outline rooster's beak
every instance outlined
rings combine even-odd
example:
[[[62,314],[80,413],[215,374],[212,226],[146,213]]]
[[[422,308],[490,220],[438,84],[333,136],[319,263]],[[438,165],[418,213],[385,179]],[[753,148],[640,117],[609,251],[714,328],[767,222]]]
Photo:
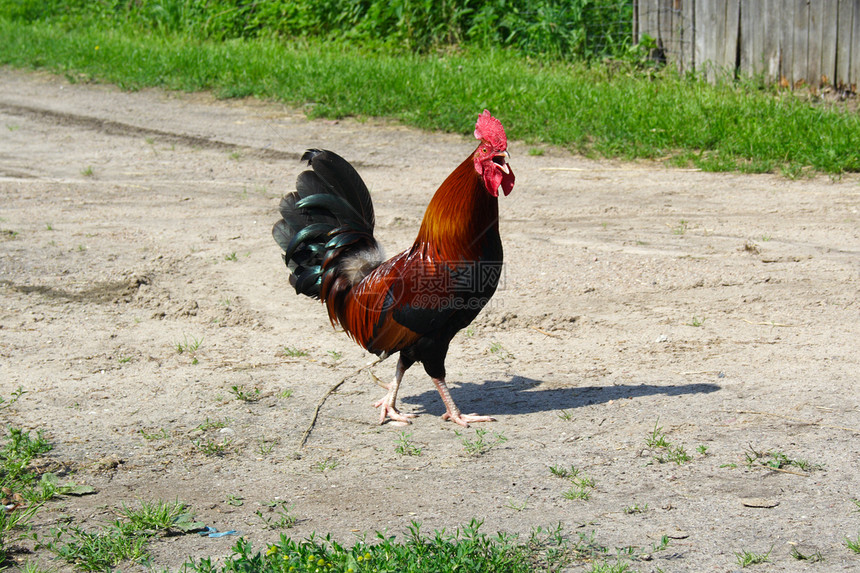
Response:
[[[510,153],[506,150],[496,155],[493,158],[493,162],[497,164],[500,168],[500,170],[506,174],[510,174],[510,170],[507,164],[507,161],[510,157]]]

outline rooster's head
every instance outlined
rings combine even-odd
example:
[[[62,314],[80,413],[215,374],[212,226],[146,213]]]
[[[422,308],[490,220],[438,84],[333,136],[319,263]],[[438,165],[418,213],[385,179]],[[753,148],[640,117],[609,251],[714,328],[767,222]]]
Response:
[[[515,177],[508,163],[507,140],[504,129],[500,121],[491,115],[486,108],[478,118],[474,132],[474,136],[481,141],[473,156],[476,173],[482,176],[485,187],[491,195],[498,197],[500,186],[506,196],[510,193],[514,185]]]

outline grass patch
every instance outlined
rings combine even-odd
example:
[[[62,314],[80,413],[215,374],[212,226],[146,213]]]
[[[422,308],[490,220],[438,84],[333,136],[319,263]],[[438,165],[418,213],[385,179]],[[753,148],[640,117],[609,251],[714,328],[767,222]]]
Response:
[[[233,385],[228,392],[234,396],[237,400],[248,403],[259,401],[261,397],[261,390],[255,386],[251,391],[243,385]]]
[[[646,447],[651,451],[653,459],[660,463],[664,463],[673,462],[680,465],[692,459],[683,446],[673,444],[666,439],[666,435],[662,427],[658,426],[659,420],[655,423],[654,428],[649,436],[645,439]]]
[[[422,452],[422,448],[415,445],[410,439],[413,433],[408,433],[404,431],[401,431],[395,440],[395,452],[401,455],[408,456],[420,456]]]
[[[491,437],[487,437],[488,430],[481,428],[476,428],[474,438],[470,438],[464,435],[459,431],[455,430],[455,434],[460,440],[466,453],[471,456],[480,456],[494,448],[506,442],[507,438],[501,433],[497,432],[493,432]]]
[[[52,539],[42,544],[60,559],[72,565],[79,571],[108,571],[124,562],[143,563],[148,560],[147,545],[154,536],[173,530],[185,531],[189,528],[193,529],[201,525],[191,521],[186,505],[178,501],[170,502],[148,502],[140,501],[140,507],[134,508],[123,505],[119,512],[124,519],[118,519],[103,528],[92,531],[88,531],[78,526],[69,526],[52,529]]]
[[[106,81],[130,90],[149,86],[189,91],[211,90],[221,97],[256,96],[302,107],[309,117],[388,117],[422,129],[471,133],[476,114],[487,106],[505,123],[509,137],[531,146],[549,144],[590,155],[627,159],[648,158],[712,171],[773,172],[795,174],[808,169],[834,174],[860,171],[860,116],[753,83],[727,80],[712,86],[695,77],[639,69],[638,64],[535,61],[504,49],[469,48],[420,54],[357,46],[352,40],[328,41],[309,36],[261,37],[219,41],[164,27],[155,30],[133,26],[108,9],[98,19],[77,13],[42,13],[39,19],[19,13],[16,1],[0,0],[0,64],[54,71],[74,81]]]
[[[772,550],[772,548],[762,555],[744,550],[740,552],[735,552],[736,560],[738,564],[741,568],[764,563],[769,562],[769,556]]]
[[[269,545],[265,551],[254,551],[250,543],[242,538],[232,549],[232,555],[222,564],[213,563],[210,558],[186,563],[186,570],[200,573],[277,572],[312,573],[320,571],[363,572],[367,571],[416,573],[420,572],[449,573],[460,571],[492,571],[496,573],[528,573],[538,571],[555,571],[574,561],[592,558],[607,551],[585,535],[574,541],[565,537],[560,529],[535,529],[527,539],[500,533],[492,536],[479,531],[483,521],[474,520],[451,533],[437,531],[432,535],[422,535],[418,522],[412,522],[404,539],[398,542],[395,537],[377,533],[375,543],[360,540],[351,547],[343,546],[329,537],[321,538],[313,534],[305,541],[296,541],[283,535],[278,543]]]
[[[814,464],[806,460],[790,458],[782,452],[776,451],[758,451],[750,444],[749,451],[745,454],[747,467],[761,467],[780,470],[787,468],[794,467],[803,471],[811,471],[823,469],[822,464]]]

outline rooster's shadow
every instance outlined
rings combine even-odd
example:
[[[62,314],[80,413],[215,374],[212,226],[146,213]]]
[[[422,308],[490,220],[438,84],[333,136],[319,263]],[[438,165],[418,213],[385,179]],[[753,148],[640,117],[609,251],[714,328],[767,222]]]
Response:
[[[635,384],[626,384],[603,386],[578,386],[537,389],[545,381],[519,376],[512,376],[510,380],[490,380],[479,383],[466,383],[452,384],[451,391],[456,402],[464,412],[476,412],[489,416],[517,415],[573,409],[620,399],[659,395],[674,396],[711,393],[722,389],[719,385],[711,383],[695,383],[675,385]],[[442,415],[446,410],[435,388],[416,395],[401,395],[402,403],[418,406],[427,414]]]

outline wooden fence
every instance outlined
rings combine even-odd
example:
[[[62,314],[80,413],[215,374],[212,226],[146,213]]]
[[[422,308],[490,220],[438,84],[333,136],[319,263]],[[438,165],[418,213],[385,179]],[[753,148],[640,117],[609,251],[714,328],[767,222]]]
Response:
[[[680,71],[701,71],[712,81],[721,74],[759,76],[787,87],[810,85],[816,87],[827,85],[856,92],[860,79],[860,0],[634,0],[634,42],[646,35],[654,39],[669,63],[675,64]]]

